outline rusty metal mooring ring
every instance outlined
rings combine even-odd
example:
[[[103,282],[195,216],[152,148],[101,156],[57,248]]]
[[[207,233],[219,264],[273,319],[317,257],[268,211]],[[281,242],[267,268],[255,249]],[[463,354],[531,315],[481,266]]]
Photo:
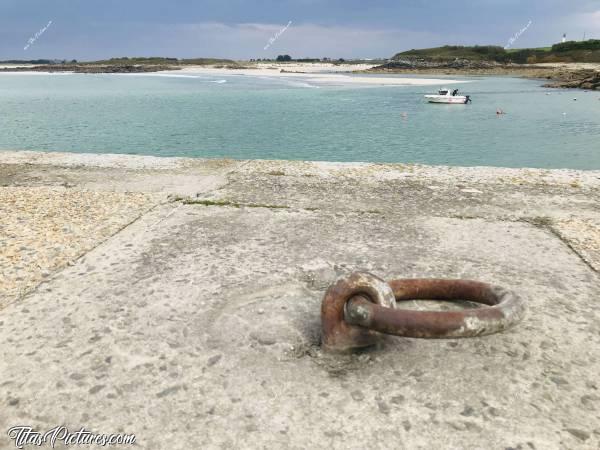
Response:
[[[322,303],[322,343],[325,350],[342,351],[373,345],[382,337],[380,333],[419,338],[460,338],[492,334],[506,329],[523,319],[526,304],[515,293],[501,287],[470,280],[422,279],[406,279],[394,280],[388,283],[370,273],[356,272],[349,276],[338,279],[327,291]],[[396,301],[416,300],[420,299],[437,300],[464,300],[486,305],[485,307],[455,311],[423,311],[396,309]]]

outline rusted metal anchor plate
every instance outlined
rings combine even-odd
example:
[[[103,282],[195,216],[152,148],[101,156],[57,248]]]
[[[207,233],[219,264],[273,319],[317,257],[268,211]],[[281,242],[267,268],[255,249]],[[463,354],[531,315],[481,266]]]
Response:
[[[355,272],[349,276],[338,279],[327,291],[322,303],[322,343],[324,350],[343,351],[374,345],[382,337],[381,333],[407,337],[424,338],[459,338],[486,335],[505,330],[521,320],[525,312],[525,305],[522,299],[513,292],[504,288],[476,281],[443,279],[402,279],[386,282],[374,275],[364,272]],[[438,300],[462,300],[486,305],[479,308],[454,311],[419,311],[396,308],[396,302],[419,299]]]

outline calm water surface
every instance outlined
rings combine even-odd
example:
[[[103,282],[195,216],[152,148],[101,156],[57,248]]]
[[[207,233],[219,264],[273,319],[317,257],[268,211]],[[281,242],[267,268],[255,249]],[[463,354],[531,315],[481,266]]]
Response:
[[[511,78],[464,78],[465,83],[455,86],[474,98],[471,105],[431,105],[424,102],[423,96],[439,87],[368,87],[316,85],[301,79],[285,80],[234,75],[227,76],[101,75],[27,74],[0,74],[0,149],[17,149],[82,152],[109,152],[167,156],[395,162],[460,165],[484,165],[518,167],[600,169],[600,92],[548,90],[540,87],[541,82]],[[498,107],[507,112],[503,117],[494,114]]]

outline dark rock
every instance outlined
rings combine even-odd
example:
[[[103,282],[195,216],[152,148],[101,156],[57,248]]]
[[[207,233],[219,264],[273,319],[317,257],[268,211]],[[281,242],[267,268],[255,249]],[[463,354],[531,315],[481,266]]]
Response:
[[[386,69],[390,70],[399,69],[481,69],[494,68],[504,66],[504,64],[492,61],[476,61],[467,59],[455,58],[457,59],[436,60],[414,57],[403,57],[390,61],[383,65],[374,68],[374,70],[379,70]]]
[[[106,385],[97,385],[93,387],[89,390],[90,395],[91,394],[95,394],[102,390],[105,386]]]
[[[575,88],[591,90],[600,90],[600,72],[593,70],[586,69],[584,70],[579,70],[559,72],[553,79],[554,81],[543,86],[545,87],[556,88]]]
[[[364,400],[364,394],[360,391],[356,390],[352,392],[351,393],[351,397],[356,401],[360,401]]]
[[[377,403],[379,411],[384,414],[389,414],[391,410],[390,406],[382,400],[380,399],[376,401],[378,402]]]
[[[181,389],[181,386],[172,386],[172,387],[164,389],[164,390],[156,394],[157,397],[160,398],[174,393]]]
[[[466,406],[462,412],[460,414],[464,416],[471,416],[475,415],[475,413],[474,409],[470,406]]]
[[[207,364],[209,367],[214,365],[219,361],[220,361],[222,357],[223,356],[219,354],[214,356],[213,356],[208,359]]]
[[[550,377],[550,380],[559,386],[568,384],[568,381],[561,377],[560,377],[552,376],[554,377]]]
[[[583,430],[573,428],[569,428],[565,430],[567,431],[574,436],[583,441],[584,441],[590,438],[590,433],[587,432]]]
[[[29,72],[33,71],[38,72],[63,72],[86,73],[142,73],[155,72],[169,70],[180,70],[181,67],[162,64],[155,65],[149,64],[51,64],[31,67],[17,67],[0,69],[0,72]]]
[[[390,401],[394,404],[399,404],[405,401],[405,397],[401,395],[397,395],[397,396],[392,397]]]
[[[581,397],[581,403],[585,406],[589,408],[594,409],[597,404],[600,404],[600,396],[586,394]]]

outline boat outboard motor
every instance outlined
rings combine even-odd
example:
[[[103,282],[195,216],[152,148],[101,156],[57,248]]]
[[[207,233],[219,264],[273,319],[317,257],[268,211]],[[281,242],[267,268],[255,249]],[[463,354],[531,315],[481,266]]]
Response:
[[[469,95],[466,96],[466,102],[464,103],[467,103],[472,102],[472,101]]]

